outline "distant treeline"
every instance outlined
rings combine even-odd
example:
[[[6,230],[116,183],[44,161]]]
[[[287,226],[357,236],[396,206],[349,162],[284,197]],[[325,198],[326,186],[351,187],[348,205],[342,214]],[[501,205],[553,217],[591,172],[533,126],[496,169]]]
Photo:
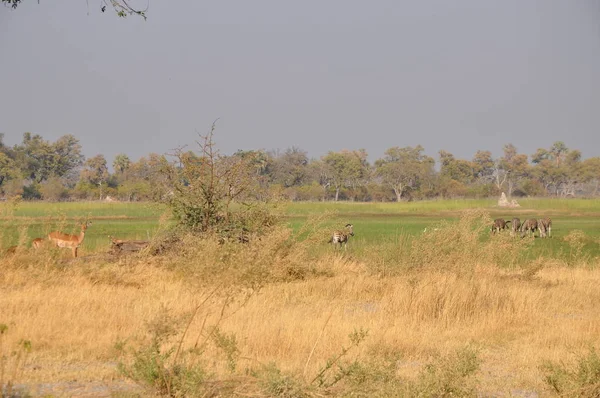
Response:
[[[292,146],[284,151],[242,150],[230,155],[218,155],[219,161],[243,160],[264,192],[299,201],[336,200],[369,201],[395,201],[443,198],[478,198],[496,196],[505,191],[508,197],[523,196],[592,197],[598,195],[600,179],[600,156],[582,160],[580,150],[569,148],[559,140],[546,149],[541,148],[531,155],[523,154],[512,144],[504,145],[502,157],[494,158],[490,151],[478,150],[471,159],[460,159],[445,150],[440,151],[438,160],[426,155],[423,147],[390,147],[383,156],[370,165],[365,149],[332,151],[318,159],[309,158],[306,151]],[[133,162],[126,154],[119,154],[112,159],[113,173],[109,172],[107,159],[101,154],[85,159],[78,139],[72,135],[64,135],[54,142],[48,141],[38,134],[24,133],[21,143],[12,147],[6,146],[0,133],[0,195],[6,198],[20,195],[25,200],[83,200],[112,198],[125,201],[154,200],[169,193],[169,181],[165,174],[165,166],[174,164],[179,159],[152,153]],[[200,164],[205,161],[206,154],[188,152]]]

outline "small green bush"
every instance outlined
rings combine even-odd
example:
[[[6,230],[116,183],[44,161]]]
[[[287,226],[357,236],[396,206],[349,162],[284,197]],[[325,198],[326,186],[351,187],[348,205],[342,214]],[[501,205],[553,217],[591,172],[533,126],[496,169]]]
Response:
[[[5,324],[0,324],[0,398],[22,398],[31,396],[26,391],[15,387],[19,378],[22,374],[29,354],[32,348],[30,340],[20,340],[16,349],[11,351],[10,356],[4,351],[5,347],[4,340],[9,327]]]
[[[311,388],[302,381],[297,379],[293,376],[283,372],[277,367],[275,363],[270,363],[258,371],[256,371],[254,375],[258,379],[258,383],[263,392],[269,397],[292,398],[306,398],[311,396],[310,392]]]
[[[586,355],[580,356],[575,364],[556,363],[548,361],[543,363],[540,367],[544,375],[544,382],[550,386],[552,390],[561,396],[568,397],[585,397],[596,398],[600,396],[600,357],[593,346]]]
[[[421,397],[477,397],[476,387],[473,376],[479,368],[479,361],[477,351],[471,347],[468,346],[449,355],[438,358],[425,366],[418,378],[412,385],[410,391],[410,396]]]

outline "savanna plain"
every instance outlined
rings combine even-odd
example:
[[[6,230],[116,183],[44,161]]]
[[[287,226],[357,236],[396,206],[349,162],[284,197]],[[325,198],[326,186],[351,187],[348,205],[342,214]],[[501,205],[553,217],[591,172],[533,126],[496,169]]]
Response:
[[[278,203],[272,210],[278,219],[267,232],[244,243],[215,236],[186,236],[176,241],[170,238],[170,217],[161,206],[136,203],[1,203],[0,212],[2,255],[0,262],[0,385],[5,396],[237,396],[248,397],[381,396],[482,396],[487,397],[600,396],[600,233],[598,200],[522,199],[520,208],[497,208],[495,200],[455,200],[401,203]],[[553,225],[551,238],[513,236],[508,230],[490,234],[491,222],[500,216],[506,220],[551,217]],[[78,235],[79,223],[92,220],[76,259],[69,251],[48,246],[33,250],[31,240],[57,230]],[[109,237],[151,241],[140,253],[112,255]],[[354,233],[345,248],[327,243],[334,229],[342,229],[351,222]],[[9,246],[17,246],[15,253],[5,253]]]

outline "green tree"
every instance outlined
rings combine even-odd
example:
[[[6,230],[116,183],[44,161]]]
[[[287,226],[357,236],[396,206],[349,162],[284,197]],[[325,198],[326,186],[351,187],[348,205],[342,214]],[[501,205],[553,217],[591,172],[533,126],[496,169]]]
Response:
[[[236,156],[241,157],[246,160],[254,171],[257,176],[263,176],[266,172],[269,165],[270,159],[268,154],[262,150],[239,150],[233,155]]]
[[[562,154],[561,162],[559,167],[563,170],[563,178],[561,186],[562,190],[562,196],[576,196],[577,191],[580,187],[581,183],[585,181],[585,171],[581,159],[581,152],[577,150],[568,150]]]
[[[375,163],[375,168],[377,176],[381,178],[382,182],[393,190],[397,201],[401,201],[403,196],[408,189],[416,189],[433,169],[434,159],[423,154],[424,148],[419,145],[416,147],[394,147],[387,149],[382,159],[378,159]]]
[[[121,175],[127,171],[130,167],[131,166],[131,162],[128,156],[126,155],[121,153],[116,155],[113,161],[113,170],[114,168],[116,174]]]
[[[584,180],[584,171],[581,164],[581,153],[578,151],[572,151],[561,141],[557,141],[548,149],[539,148],[532,156],[532,162],[534,166],[532,170],[533,175],[542,183],[548,192],[552,191],[557,196],[574,195],[577,183]]]
[[[144,9],[140,9],[130,6],[128,1],[122,0],[100,0],[99,5],[99,10],[103,13],[109,8],[113,9],[116,14],[120,17],[125,17],[129,15],[134,15],[139,16],[146,19],[146,14],[148,7]],[[17,9],[22,2],[22,0],[1,0],[3,5],[9,6],[13,9]]]
[[[552,160],[541,156],[539,150],[534,155],[532,170],[532,175],[543,187],[546,193],[550,193],[553,187],[555,192],[562,179],[562,171],[555,164]]]
[[[0,188],[2,188],[3,184],[7,183],[12,180],[19,179],[21,173],[16,164],[6,153],[0,152]]]
[[[162,171],[164,165],[167,161],[164,155],[160,155],[155,153],[152,153],[145,157],[141,157],[137,162],[131,162],[127,168],[121,173],[117,172],[118,190],[117,194],[123,199],[128,201],[147,200],[160,200],[169,190],[165,181],[165,177]]]
[[[595,157],[586,159],[582,163],[582,169],[585,182],[591,185],[592,188],[591,193],[593,196],[597,196],[599,192],[600,184],[600,157]]]
[[[494,169],[494,161],[492,155],[490,151],[486,151],[478,150],[474,156],[472,162],[474,169],[475,177],[483,183],[489,183],[493,181]]]
[[[35,183],[40,183],[52,175],[52,163],[54,156],[51,144],[43,139],[41,135],[26,132],[23,135],[22,145],[15,146],[16,162],[23,173],[23,177]]]
[[[441,149],[439,152],[441,165],[440,172],[441,177],[459,182],[463,184],[468,184],[472,183],[475,177],[475,166],[471,162],[461,159],[457,159],[450,153]]]
[[[281,154],[273,154],[271,163],[268,168],[271,182],[278,184],[285,188],[300,186],[306,183],[309,176],[309,171],[308,166],[309,160],[306,152],[296,147],[291,147]]]
[[[57,177],[65,177],[77,170],[82,165],[84,160],[84,156],[81,152],[82,148],[78,140],[72,135],[64,135],[57,140],[57,141],[50,145],[51,149],[54,153],[54,155],[51,161],[51,174]]]
[[[506,144],[503,148],[503,156],[497,160],[495,174],[497,187],[500,191],[505,182],[506,184],[508,197],[511,197],[514,190],[520,181],[529,175],[530,171],[528,160],[528,156],[524,154],[519,154],[516,147],[512,144]]]
[[[63,181],[58,177],[54,176],[40,184],[39,190],[44,200],[55,201],[59,201],[64,199],[68,197],[68,192]]]
[[[560,166],[564,159],[567,155],[569,152],[569,150],[563,141],[556,141],[552,146],[549,151],[550,155],[554,160],[555,161],[557,166]]]
[[[23,134],[22,143],[14,147],[14,155],[17,166],[22,171],[23,177],[32,182],[38,184],[48,179],[53,176],[62,177],[68,176],[73,173],[82,165],[84,157],[81,153],[82,148],[77,139],[71,135],[66,135],[59,138],[56,142],[52,143],[43,139],[41,135],[27,132]]]
[[[323,172],[323,179],[327,185],[332,187],[335,192],[335,201],[339,200],[340,190],[344,187],[355,188],[366,182],[369,172],[369,166],[367,160],[367,155],[366,151],[361,149],[357,151],[350,151],[344,150],[340,152],[330,152],[322,158],[324,167]]]
[[[98,188],[99,198],[102,199],[103,195],[103,191],[109,177],[107,162],[103,154],[99,154],[86,160],[84,167],[80,175],[80,183],[93,186]]]
[[[536,152],[531,156],[531,160],[533,164],[538,164],[542,162],[547,160],[551,160],[551,155],[547,150],[542,148],[538,148]]]

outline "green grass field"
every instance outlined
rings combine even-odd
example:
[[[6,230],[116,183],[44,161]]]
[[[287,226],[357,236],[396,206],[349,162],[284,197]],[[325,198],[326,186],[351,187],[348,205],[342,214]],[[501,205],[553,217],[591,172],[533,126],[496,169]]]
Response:
[[[20,239],[24,239],[26,246],[30,246],[31,240],[38,237],[46,237],[50,231],[58,230],[72,234],[78,234],[80,230],[78,224],[88,219],[92,221],[92,226],[88,229],[84,243],[84,251],[91,252],[105,249],[109,247],[108,234],[123,239],[150,239],[156,232],[159,226],[160,215],[164,213],[164,208],[153,204],[141,203],[112,203],[90,202],[53,203],[33,202],[25,202],[19,204],[16,208],[6,203],[0,205],[0,220],[2,243],[2,247],[7,247],[19,244]]]
[[[529,218],[551,217],[553,221],[552,239],[537,239],[527,254],[527,258],[536,258],[540,256],[562,259],[570,254],[570,246],[562,239],[574,230],[582,230],[586,236],[582,255],[593,257],[600,256],[600,224],[597,219],[600,212],[600,200],[576,199],[528,199],[520,201],[521,208],[505,209],[496,207],[496,200],[489,200],[455,200],[400,203],[292,203],[285,208],[288,221],[294,229],[300,228],[308,217],[329,212],[333,215],[327,224],[334,228],[340,228],[347,223],[353,223],[355,235],[351,242],[353,252],[360,256],[368,256],[374,245],[384,242],[393,243],[407,242],[412,237],[422,233],[425,228],[430,228],[444,220],[451,222],[458,219],[463,210],[481,208],[487,210],[492,218],[500,218],[511,219],[516,216],[522,221]],[[481,239],[491,239],[488,234]]]
[[[296,231],[311,217],[327,214],[325,226],[338,229],[347,223],[354,224],[355,235],[350,244],[351,251],[358,256],[367,255],[374,245],[385,243],[405,242],[411,237],[422,233],[424,228],[433,226],[443,220],[450,221],[458,219],[462,210],[478,208],[486,209],[492,218],[501,217],[508,219],[548,216],[553,219],[553,239],[536,239],[528,254],[533,258],[540,256],[560,258],[568,253],[569,247],[563,239],[571,230],[582,230],[586,236],[584,252],[593,257],[600,255],[600,226],[597,220],[600,213],[600,200],[576,199],[525,199],[520,201],[522,207],[514,209],[500,209],[493,200],[453,200],[398,203],[344,203],[324,202],[309,203],[299,202],[282,205],[285,221]],[[62,203],[24,202],[16,206],[6,203],[0,204],[0,219],[2,248],[23,243],[28,247],[33,238],[46,236],[51,231],[58,229],[67,233],[77,234],[79,230],[77,224],[87,218],[94,223],[87,231],[82,253],[104,250],[109,247],[108,234],[123,239],[151,239],[159,228],[161,214],[165,213],[165,208],[154,204],[136,203],[111,203],[89,202]],[[490,239],[486,235],[481,239]]]

